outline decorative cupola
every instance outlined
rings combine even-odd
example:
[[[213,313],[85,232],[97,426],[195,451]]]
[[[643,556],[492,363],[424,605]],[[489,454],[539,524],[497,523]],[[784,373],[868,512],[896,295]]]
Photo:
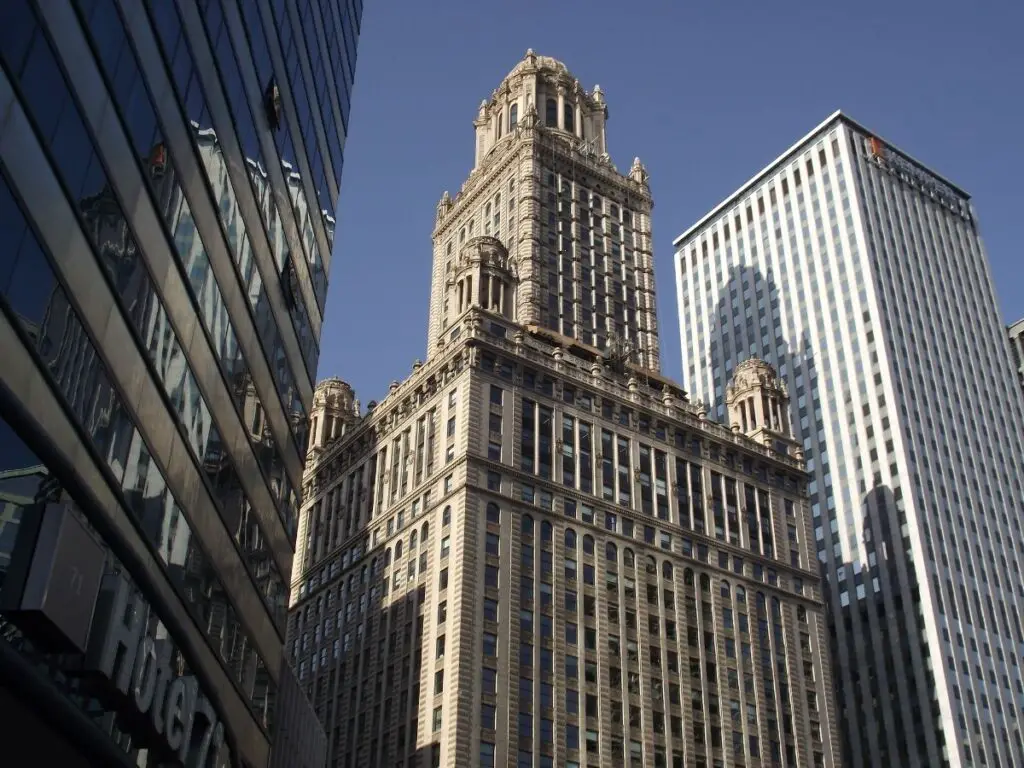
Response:
[[[744,434],[758,442],[790,455],[802,454],[792,432],[789,414],[790,399],[785,384],[770,364],[757,358],[751,358],[738,364],[726,392],[728,418],[733,430]]]
[[[448,306],[452,308],[456,317],[471,307],[476,307],[502,316],[512,321],[516,320],[515,304],[518,281],[517,270],[502,242],[492,236],[478,236],[469,240],[461,247],[454,270],[448,282]]]
[[[494,149],[503,147],[538,125],[571,142],[586,144],[598,155],[606,153],[605,129],[607,106],[600,88],[596,86],[592,94],[586,91],[563,63],[551,57],[537,55],[531,48],[491,95],[479,105],[475,120],[476,146],[474,169],[478,168]]]
[[[339,378],[329,378],[320,382],[314,391],[311,415],[311,432],[309,442],[310,450],[321,450],[334,441],[346,434],[360,419],[360,410],[359,403],[351,386]]]

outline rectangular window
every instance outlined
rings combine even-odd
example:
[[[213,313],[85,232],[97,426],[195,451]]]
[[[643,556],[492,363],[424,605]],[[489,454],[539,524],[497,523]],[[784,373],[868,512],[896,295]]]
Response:
[[[536,404],[532,401],[524,398],[522,402],[521,433],[520,448],[521,452],[520,459],[520,466],[523,471],[533,473],[535,468],[536,436],[535,432],[536,424]]]
[[[479,762],[480,768],[494,768],[495,750],[495,746],[493,743],[480,741],[480,758]]]
[[[483,667],[482,672],[482,693],[493,695],[497,693],[497,670],[489,667]]]
[[[496,472],[488,471],[487,476],[487,484],[488,490],[500,492],[501,488],[501,474]]]

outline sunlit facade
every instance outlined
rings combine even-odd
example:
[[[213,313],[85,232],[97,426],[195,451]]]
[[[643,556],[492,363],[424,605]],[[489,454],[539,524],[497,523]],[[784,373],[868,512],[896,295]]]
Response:
[[[619,174],[606,151],[604,94],[584,91],[561,62],[529,52],[477,112],[475,167],[457,197],[443,196],[436,212],[427,358],[362,412],[350,387],[336,378],[319,383],[313,400],[311,450],[304,487],[289,637],[298,677],[327,729],[330,766],[596,767],[836,766],[837,735],[820,580],[816,568],[802,461],[781,417],[787,397],[769,366],[748,365],[733,381],[734,406],[748,420],[744,435],[714,423],[659,371],[648,179],[640,160]]]
[[[753,355],[774,365],[792,393],[791,421],[805,452],[817,555],[826,577],[844,752],[848,765],[967,766],[1024,765],[1021,736],[1024,585],[1022,432],[1024,413],[973,208],[966,193],[839,112],[820,125],[674,241],[684,377],[690,391],[721,419],[726,417],[725,389],[737,366]]]

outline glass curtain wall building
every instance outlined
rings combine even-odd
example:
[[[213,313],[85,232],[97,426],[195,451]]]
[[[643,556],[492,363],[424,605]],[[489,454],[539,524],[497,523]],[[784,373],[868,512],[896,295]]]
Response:
[[[4,751],[30,745],[34,756],[63,765],[267,765],[276,727],[304,706],[294,695],[279,695],[291,673],[282,653],[297,514],[333,237],[362,6],[361,0],[145,0],[73,0],[64,4],[18,0],[0,8],[0,351],[0,689],[20,716],[4,722]]]
[[[1024,584],[1022,429],[1024,414],[974,210],[965,193],[839,112],[822,123],[675,241],[684,376],[689,389],[723,419],[727,381],[743,359],[757,355],[775,366],[792,392],[792,422],[805,451],[818,556],[826,577],[845,756],[847,765],[1024,765],[1021,735]]]

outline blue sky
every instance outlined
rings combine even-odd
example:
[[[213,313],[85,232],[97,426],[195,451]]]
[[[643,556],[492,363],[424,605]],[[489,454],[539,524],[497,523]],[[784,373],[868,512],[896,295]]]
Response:
[[[321,342],[320,376],[340,376],[352,384],[362,402],[385,397],[389,381],[407,376],[415,359],[425,357],[432,229],[436,204],[444,189],[456,193],[472,166],[475,111],[528,49],[563,60],[586,89],[600,83],[609,104],[609,152],[621,171],[638,155],[651,173],[655,264],[664,373],[682,380],[670,241],[838,107],[972,194],[1006,323],[1024,315],[1024,2],[904,2],[886,3],[673,1],[477,0],[366,0],[342,185],[327,310]]]

